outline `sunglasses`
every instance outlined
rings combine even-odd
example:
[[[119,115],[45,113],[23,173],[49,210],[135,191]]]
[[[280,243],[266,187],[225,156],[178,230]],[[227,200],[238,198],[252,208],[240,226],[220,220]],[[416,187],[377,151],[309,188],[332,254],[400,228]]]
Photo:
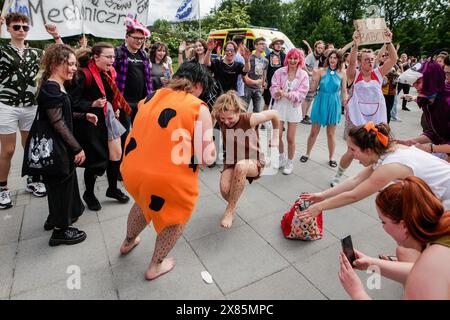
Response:
[[[226,49],[223,51],[228,52],[235,52],[235,50],[233,49]]]
[[[13,25],[12,28],[15,31],[19,31],[22,27],[23,31],[28,32],[30,28],[28,25]]]
[[[137,37],[129,35],[129,37],[130,37],[136,41],[144,41],[145,39],[145,37]]]

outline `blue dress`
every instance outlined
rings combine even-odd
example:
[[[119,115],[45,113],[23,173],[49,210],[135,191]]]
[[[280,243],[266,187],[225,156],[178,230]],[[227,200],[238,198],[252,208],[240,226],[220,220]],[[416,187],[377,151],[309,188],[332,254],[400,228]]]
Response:
[[[340,122],[341,116],[341,99],[340,99],[342,79],[336,71],[331,71],[331,69],[327,68],[326,74],[321,78],[319,91],[314,100],[311,115],[311,119],[312,123],[317,123],[321,126],[336,125]]]

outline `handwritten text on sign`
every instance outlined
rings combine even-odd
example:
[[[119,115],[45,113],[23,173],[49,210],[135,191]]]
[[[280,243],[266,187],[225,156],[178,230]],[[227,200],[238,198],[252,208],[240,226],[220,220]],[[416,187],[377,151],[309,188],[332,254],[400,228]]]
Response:
[[[368,19],[354,20],[355,29],[359,30],[361,37],[361,45],[377,44],[381,43],[385,43],[390,40],[385,36],[386,23],[384,18],[370,18]]]
[[[127,15],[131,15],[140,22],[147,22],[148,0],[61,0],[57,1],[49,0],[13,0],[8,2],[10,2],[8,12],[21,12],[29,17],[31,26],[28,38],[30,40],[40,40],[52,38],[45,30],[44,25],[48,23],[56,24],[61,36],[70,36],[83,33],[92,34],[99,37],[112,38],[124,38],[125,30],[124,22]],[[5,31],[1,35],[8,35]]]

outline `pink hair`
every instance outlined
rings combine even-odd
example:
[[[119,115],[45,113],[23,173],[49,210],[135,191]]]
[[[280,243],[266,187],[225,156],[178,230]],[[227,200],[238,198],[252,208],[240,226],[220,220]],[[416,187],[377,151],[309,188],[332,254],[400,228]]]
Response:
[[[289,59],[292,57],[298,58],[299,62],[298,61],[297,67],[304,68],[305,66],[305,55],[303,50],[295,48],[292,48],[287,54],[285,59],[284,66],[288,66],[289,62]]]

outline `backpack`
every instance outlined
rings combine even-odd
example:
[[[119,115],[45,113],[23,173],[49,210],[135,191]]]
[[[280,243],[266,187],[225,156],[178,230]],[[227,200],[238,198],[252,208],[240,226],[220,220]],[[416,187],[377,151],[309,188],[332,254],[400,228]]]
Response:
[[[300,218],[299,213],[309,207],[310,203],[306,200],[298,198],[290,210],[286,211],[281,221],[281,228],[285,237],[289,239],[297,239],[307,241],[318,240],[323,237],[323,216],[322,212],[310,223],[305,222],[306,218]]]

